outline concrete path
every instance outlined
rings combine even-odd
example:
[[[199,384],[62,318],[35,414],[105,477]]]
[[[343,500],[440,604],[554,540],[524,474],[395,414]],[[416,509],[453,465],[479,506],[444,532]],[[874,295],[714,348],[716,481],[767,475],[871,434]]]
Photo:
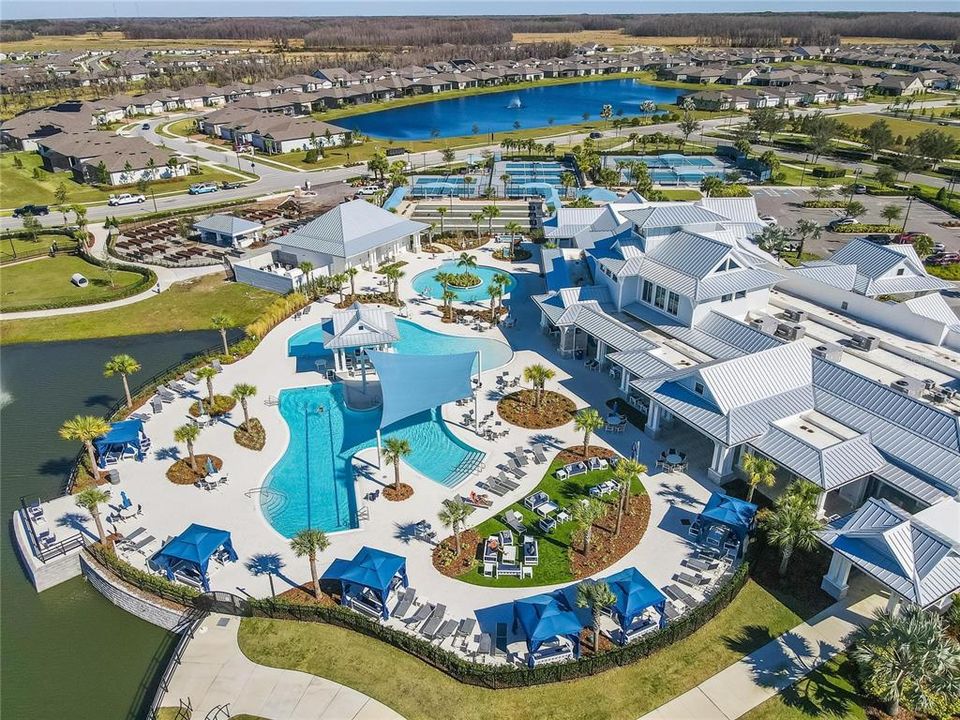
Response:
[[[886,599],[874,593],[865,597],[861,594],[835,603],[804,623],[787,632],[683,694],[643,716],[640,720],[735,720],[799,680],[844,649],[846,637],[857,627],[871,621],[874,610],[885,605]]]
[[[383,704],[343,685],[302,672],[265,667],[252,662],[241,653],[237,640],[240,618],[223,615],[210,615],[187,646],[182,663],[174,673],[164,704],[175,707],[180,699],[189,699],[193,709],[193,717],[205,717],[214,708],[228,704],[230,715],[249,714],[272,720],[404,720],[401,716]]]

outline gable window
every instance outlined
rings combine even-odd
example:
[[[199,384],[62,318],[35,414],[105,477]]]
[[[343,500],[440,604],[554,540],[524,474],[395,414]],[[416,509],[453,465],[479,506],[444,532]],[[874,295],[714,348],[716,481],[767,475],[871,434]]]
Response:
[[[733,300],[733,295],[731,294],[726,294],[721,297],[721,302],[724,303],[729,302]]]
[[[664,287],[657,286],[655,296],[655,300],[654,305],[659,309],[664,309],[665,303],[666,291]]]
[[[704,389],[704,385],[700,382],[696,382],[694,387],[694,391],[699,395],[703,395]]]
[[[643,301],[649,304],[652,299],[653,283],[648,280],[644,280],[643,284],[642,297]]]
[[[668,297],[667,308],[667,312],[673,315],[678,315],[679,296],[677,293],[670,291]]]
[[[735,298],[739,299],[747,297],[746,296],[746,291],[737,291],[735,294]]]
[[[905,271],[904,268],[899,268],[898,270],[897,268],[896,275],[898,276],[903,276]]]

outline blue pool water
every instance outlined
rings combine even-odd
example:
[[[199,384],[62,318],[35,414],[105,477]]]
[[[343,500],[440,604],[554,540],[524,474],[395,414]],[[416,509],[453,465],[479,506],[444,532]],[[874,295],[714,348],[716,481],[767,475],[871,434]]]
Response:
[[[375,445],[375,435],[381,415],[380,410],[354,411],[343,405],[341,385],[330,385],[281,391],[279,409],[290,430],[289,444],[284,454],[268,475],[261,496],[261,508],[268,522],[283,536],[291,537],[300,530],[309,527],[335,532],[357,527],[357,506],[352,458],[356,452]],[[449,431],[436,409],[420,413],[393,425],[383,435],[384,439],[394,437],[408,439],[412,452],[403,461],[419,473],[441,484],[452,487],[468,477],[470,471],[484,456],[458,439]]]
[[[516,285],[516,280],[508,273],[497,268],[481,265],[469,271],[481,278],[481,284],[474,288],[463,289],[451,288],[460,302],[474,302],[489,303],[490,298],[487,292],[487,288],[490,284],[494,275],[500,273],[506,275],[509,281],[504,288],[504,294],[511,292]],[[437,268],[425,271],[415,276],[412,282],[413,289],[418,293],[425,293],[434,299],[441,299],[443,292],[442,285],[433,278],[439,272],[456,273],[464,271],[457,267],[456,261],[452,260],[443,263]]]
[[[479,133],[510,131],[517,122],[524,128],[549,126],[551,120],[558,125],[582,121],[582,114],[587,111],[592,119],[597,120],[603,104],[612,104],[615,113],[621,109],[626,116],[643,115],[638,106],[647,99],[661,105],[674,105],[681,90],[651,86],[632,79],[594,81],[528,88],[431,102],[362,114],[343,119],[340,124],[374,137],[404,139],[428,139],[434,129],[443,137],[474,134],[474,125]],[[519,97],[520,108],[507,108],[513,97]]]
[[[480,351],[483,372],[508,364],[512,356],[512,350],[505,343],[487,338],[453,336],[433,331],[411,321],[397,318],[400,341],[393,346],[398,353],[420,355],[441,355],[473,352]],[[316,371],[316,360],[327,360],[327,367],[333,367],[332,353],[323,348],[324,333],[332,332],[332,322],[328,320],[313,325],[293,335],[288,342],[288,356],[297,358],[297,372]]]

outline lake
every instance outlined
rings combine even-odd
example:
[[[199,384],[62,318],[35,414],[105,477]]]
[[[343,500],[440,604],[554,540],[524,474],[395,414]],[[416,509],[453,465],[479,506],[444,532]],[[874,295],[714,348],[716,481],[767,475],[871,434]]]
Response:
[[[11,538],[10,518],[22,495],[46,498],[59,494],[80,445],[61,440],[56,433],[62,421],[78,413],[101,415],[123,395],[119,379],[102,377],[102,365],[110,356],[121,352],[133,355],[144,366],[139,376],[144,379],[220,341],[217,332],[204,331],[83,341],[14,345],[0,348],[0,477],[2,481],[0,505],[9,529],[0,542],[0,564],[2,568],[2,648],[3,686],[0,695],[0,716],[11,718],[70,718],[74,720],[139,720],[152,697],[156,681],[176,640],[174,636],[115,607],[79,578],[37,594],[21,569]]]
[[[621,110],[624,116],[642,115],[639,104],[648,99],[660,106],[674,105],[682,90],[648,85],[636,79],[615,79],[530,87],[508,91],[467,96],[412,105],[362,114],[331,121],[337,124],[373,137],[415,140],[430,138],[433,131],[438,131],[440,138],[475,134],[474,125],[480,134],[513,130],[517,121],[522,129],[583,122],[583,113],[589,113],[589,119],[599,120],[603,104],[611,104],[615,113]]]

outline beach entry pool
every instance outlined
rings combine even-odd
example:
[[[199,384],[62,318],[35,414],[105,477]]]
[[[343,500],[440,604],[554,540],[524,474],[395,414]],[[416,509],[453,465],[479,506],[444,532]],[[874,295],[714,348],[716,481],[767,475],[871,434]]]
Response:
[[[510,293],[516,286],[516,279],[510,274],[497,268],[479,265],[467,271],[480,278],[480,284],[470,288],[462,288],[450,287],[460,302],[474,302],[489,303],[490,298],[487,293],[487,289],[493,281],[493,277],[498,274],[505,275],[509,279],[504,288],[504,294]],[[454,274],[464,272],[464,268],[459,268],[455,259],[443,263],[438,267],[421,273],[415,276],[412,282],[413,289],[420,294],[425,294],[435,299],[442,299],[443,286],[433,277],[441,272]]]
[[[283,455],[268,475],[260,495],[261,510],[271,526],[285,537],[292,537],[297,531],[310,527],[332,532],[357,528],[357,503],[352,458],[358,451],[374,446],[381,415],[380,410],[356,411],[350,409],[343,403],[341,386],[335,385],[283,390],[279,397],[279,409],[290,431],[289,444]],[[390,426],[383,434],[383,438],[398,437],[409,441],[412,453],[403,461],[420,474],[445,486],[452,487],[462,482],[483,459],[484,454],[463,443],[449,431],[438,410],[434,409],[416,414]]]

